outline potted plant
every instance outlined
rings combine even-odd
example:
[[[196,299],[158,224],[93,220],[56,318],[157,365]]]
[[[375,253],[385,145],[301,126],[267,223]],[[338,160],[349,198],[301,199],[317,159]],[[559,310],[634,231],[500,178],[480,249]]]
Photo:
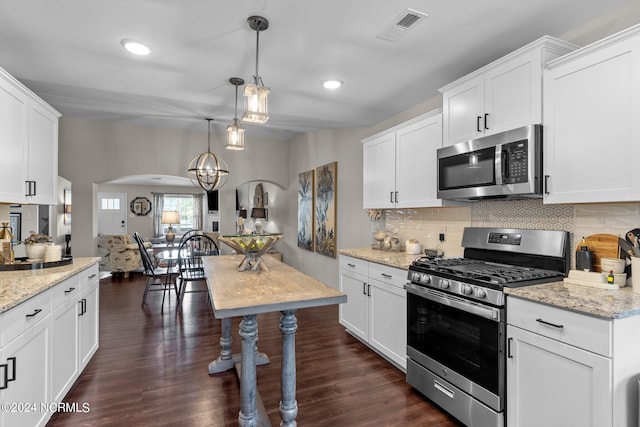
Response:
[[[29,261],[38,261],[44,259],[45,246],[52,241],[51,236],[46,235],[37,233],[33,231],[30,231],[30,235],[25,239],[21,242],[25,245],[25,251]]]

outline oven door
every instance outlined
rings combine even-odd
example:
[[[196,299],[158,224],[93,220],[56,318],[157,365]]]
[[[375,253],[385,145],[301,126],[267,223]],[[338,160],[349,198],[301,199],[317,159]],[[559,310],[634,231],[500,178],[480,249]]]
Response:
[[[505,362],[504,357],[505,335],[504,310],[499,308],[481,304],[435,290],[412,284],[406,284],[408,306],[407,351],[409,358],[498,412],[504,409]]]

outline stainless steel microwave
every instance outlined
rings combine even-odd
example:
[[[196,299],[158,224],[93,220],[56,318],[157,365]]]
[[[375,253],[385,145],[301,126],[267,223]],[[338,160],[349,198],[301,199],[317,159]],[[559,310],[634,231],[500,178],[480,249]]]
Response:
[[[542,125],[530,125],[519,128],[437,149],[438,187],[437,195],[439,199],[472,200],[493,198],[542,197]]]

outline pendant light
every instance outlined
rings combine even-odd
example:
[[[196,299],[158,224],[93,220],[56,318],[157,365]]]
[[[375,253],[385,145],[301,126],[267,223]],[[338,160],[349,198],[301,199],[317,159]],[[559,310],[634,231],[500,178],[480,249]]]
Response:
[[[195,157],[190,163],[188,170],[189,177],[194,184],[199,186],[203,189],[208,192],[221,188],[228,178],[229,170],[225,161],[211,152],[210,148],[211,132],[211,118],[205,118],[208,122],[208,145],[207,152],[201,154]]]
[[[244,129],[239,124],[237,116],[238,92],[238,85],[244,85],[244,80],[241,78],[233,77],[228,81],[235,86],[235,109],[234,118],[231,125],[226,128],[227,134],[227,142],[226,149],[235,150],[242,150],[245,148],[244,137]]]
[[[266,18],[259,16],[250,16],[247,21],[250,28],[256,31],[256,68],[254,77],[254,84],[249,84],[245,85],[244,95],[245,99],[245,112],[241,120],[245,122],[263,124],[269,120],[267,99],[269,92],[269,88],[264,86],[262,79],[259,75],[258,70],[259,44],[259,37],[260,31],[264,31],[269,28],[269,23]]]

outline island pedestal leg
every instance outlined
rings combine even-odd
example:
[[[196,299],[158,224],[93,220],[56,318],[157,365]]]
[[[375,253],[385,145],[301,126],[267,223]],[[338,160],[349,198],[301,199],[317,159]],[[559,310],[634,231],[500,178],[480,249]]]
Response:
[[[297,320],[294,314],[296,310],[287,310],[281,312],[280,327],[282,334],[282,345],[283,351],[281,373],[281,401],[279,407],[281,419],[280,427],[297,427],[296,419],[298,411],[298,407],[296,399],[296,368],[295,345],[295,333],[297,329]]]
[[[232,322],[231,318],[222,318],[221,322],[220,355],[217,359],[209,363],[208,368],[208,373],[213,374],[226,371],[234,367],[240,360],[241,356],[237,354],[235,355],[232,354],[232,338],[231,327]],[[256,343],[255,349],[256,355],[256,365],[268,364],[270,361],[266,354],[258,351]]]
[[[256,374],[256,351],[255,351],[257,331],[257,326],[256,315],[245,315],[240,323],[240,335],[242,339],[241,366],[240,386],[241,406],[238,421],[240,427],[255,427],[258,423],[258,416],[256,408],[257,381]]]

